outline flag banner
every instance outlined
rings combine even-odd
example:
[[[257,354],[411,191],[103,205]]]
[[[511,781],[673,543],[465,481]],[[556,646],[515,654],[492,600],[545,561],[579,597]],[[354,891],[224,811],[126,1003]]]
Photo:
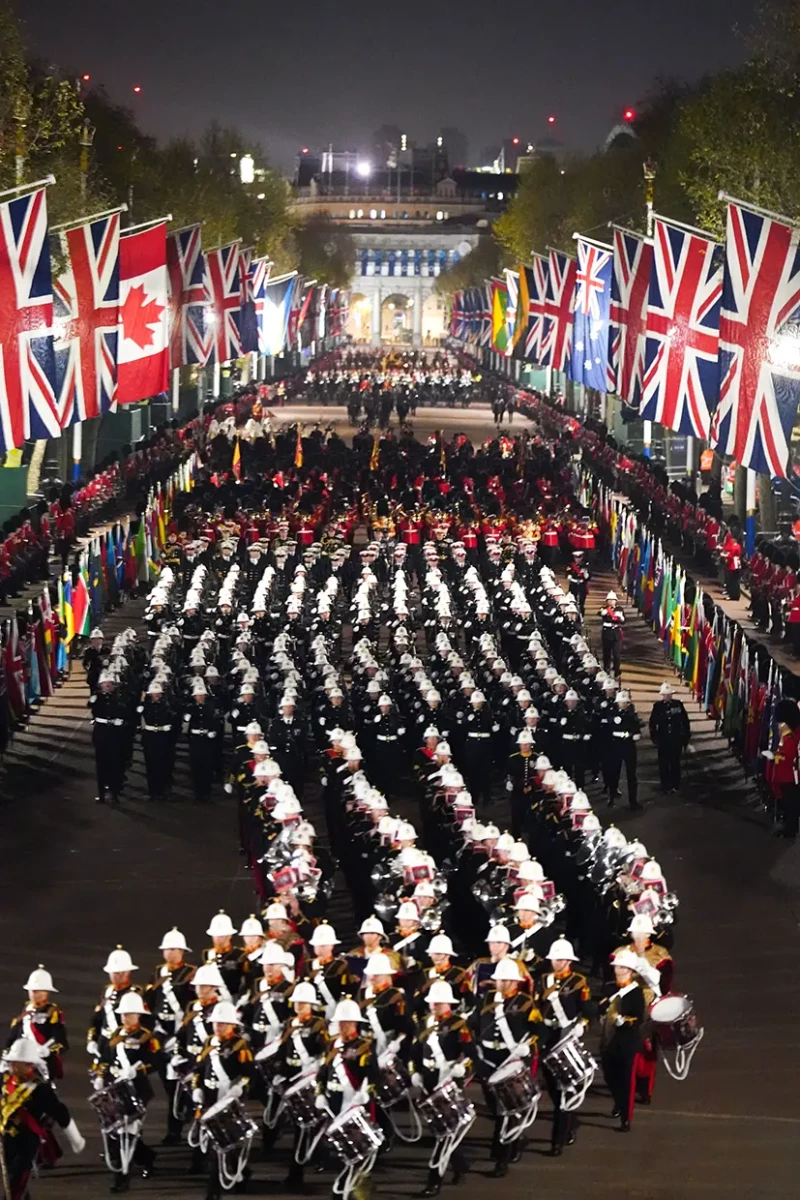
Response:
[[[316,302],[316,329],[315,336],[317,340],[321,341],[326,337],[327,331],[327,309],[329,288],[327,284],[324,284],[319,287]]]
[[[53,301],[45,187],[0,204],[0,346],[2,350],[0,369],[0,452],[21,447],[27,436],[48,437],[51,429],[61,427],[55,389],[55,369],[53,335]]]
[[[574,381],[602,392],[610,391],[609,370],[609,326],[612,266],[612,248],[605,249],[581,238],[577,238],[577,262],[574,301],[572,347],[570,365],[570,376]]]
[[[146,400],[166,390],[168,385],[169,353],[167,318],[168,310],[168,285],[166,221],[126,235],[123,230],[120,242],[120,312],[118,354],[117,404],[126,404]]]
[[[507,295],[506,318],[506,344],[505,353],[507,357],[512,356],[515,343],[515,334],[517,327],[517,312],[519,292],[519,272],[506,268],[504,272],[506,283]]]
[[[508,341],[508,328],[506,318],[508,303],[508,292],[506,284],[495,281],[492,285],[492,309],[491,342],[492,349],[501,354],[505,355]]]
[[[542,365],[558,371],[565,371],[570,360],[572,335],[572,309],[576,276],[576,261],[560,251],[551,250],[549,255],[546,284],[543,327],[539,360]]]
[[[241,356],[240,317],[241,313],[240,248],[238,241],[206,253],[206,287],[208,306],[206,311],[208,355],[209,363],[225,363]]]
[[[450,325],[450,332],[452,337],[459,340],[464,340],[464,324],[465,326],[464,314],[465,293],[461,291],[455,291],[452,297],[452,305]]]
[[[524,357],[527,361],[540,362],[544,320],[544,309],[547,290],[549,263],[547,259],[534,254],[531,267],[525,267],[526,287],[528,294],[528,306],[527,325],[524,337]]]
[[[313,298],[313,285],[308,285],[303,277],[295,276],[289,313],[289,321],[287,341],[288,349],[293,350],[301,350],[301,330]]]
[[[273,281],[268,279],[268,274],[265,270],[262,276],[258,271],[255,276],[255,301],[258,324],[259,346],[260,353],[276,356],[286,349],[290,307],[296,276],[286,276]]]
[[[741,466],[775,477],[786,477],[791,434],[796,420],[800,387],[800,228],[732,203],[728,207],[719,348],[719,403],[712,420],[711,441],[721,454],[731,454]]]
[[[241,248],[239,257],[240,267],[241,304],[240,317],[240,336],[242,353],[251,353],[258,351],[258,335],[254,300],[253,283],[253,274],[254,268],[253,257],[254,251],[252,247]]]
[[[177,368],[189,365],[204,365],[207,358],[205,327],[205,259],[201,247],[201,226],[197,224],[169,235],[167,242],[167,259],[169,292],[170,367]]]
[[[54,319],[56,390],[61,428],[102,415],[110,409],[115,400],[117,383],[117,352],[119,331],[120,257],[120,213],[115,211],[61,233],[62,255],[67,266],[54,282]]]
[[[705,439],[709,436],[710,412],[716,408],[719,382],[718,361],[720,309],[722,293],[722,247],[711,239],[656,218],[654,230],[654,248],[647,307],[645,365],[641,416],[677,432]]]
[[[642,236],[615,227],[613,240],[614,250],[610,317],[612,333],[611,342],[611,356],[615,391],[624,402],[637,410],[641,404],[644,370],[647,306],[654,246]]]
[[[479,344],[486,347],[490,346],[492,341],[493,290],[493,285],[488,283],[479,289],[481,306],[481,327]]]

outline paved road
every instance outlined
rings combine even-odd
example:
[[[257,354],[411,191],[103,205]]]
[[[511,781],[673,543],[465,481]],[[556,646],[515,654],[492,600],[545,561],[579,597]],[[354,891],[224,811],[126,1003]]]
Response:
[[[599,1090],[586,1103],[578,1144],[557,1161],[542,1156],[550,1140],[546,1117],[534,1127],[531,1149],[502,1185],[508,1195],[521,1197],[537,1186],[553,1199],[581,1194],[663,1200],[679,1197],[787,1197],[797,1195],[800,1050],[797,1016],[799,851],[769,837],[742,803],[742,777],[704,717],[693,717],[696,750],[680,797],[657,797],[655,755],[643,741],[640,772],[647,809],[639,816],[620,809],[615,819],[628,832],[635,828],[661,862],[681,901],[677,946],[677,984],[694,996],[707,1031],[687,1083],[676,1084],[660,1070],[653,1107],[637,1111],[632,1134],[620,1135],[609,1119],[609,1099]],[[124,805],[118,812],[95,805],[86,692],[76,673],[19,738],[0,773],[0,830],[4,867],[0,880],[0,1006],[10,1016],[23,1001],[22,985],[31,966],[43,961],[54,973],[74,1036],[63,1093],[92,1142],[83,1156],[35,1183],[32,1194],[45,1200],[87,1200],[107,1193],[109,1179],[98,1159],[99,1145],[88,1108],[82,1030],[102,984],[105,955],[118,941],[130,949],[144,976],[156,962],[160,935],[177,922],[197,951],[204,946],[207,920],[221,906],[240,919],[252,908],[252,892],[236,852],[235,813],[221,795],[210,808],[197,809],[188,797],[182,768],[174,802],[154,808],[145,800],[143,766],[138,753]],[[660,647],[643,623],[629,621],[623,676],[641,713],[646,714],[666,669]],[[377,1195],[409,1196],[422,1185],[425,1161],[420,1151],[399,1147],[374,1175]],[[201,1182],[186,1177],[187,1153],[181,1148],[160,1153],[156,1178],[133,1188],[166,1199],[203,1195]],[[461,1189],[466,1200],[486,1195],[488,1125],[481,1119],[470,1142],[476,1167]],[[270,1162],[256,1164],[251,1194],[279,1194],[287,1159],[284,1146]],[[490,427],[472,414],[447,414],[450,424],[476,438]],[[164,1125],[160,1099],[148,1117],[149,1139],[156,1144]],[[346,895],[334,896],[333,923],[352,925]],[[135,603],[108,621],[110,632],[141,615]],[[442,412],[418,413],[419,434],[442,424]],[[322,1197],[331,1180],[313,1176],[308,1190]],[[595,597],[611,582],[599,577]],[[308,804],[314,820],[318,800],[312,795]]]

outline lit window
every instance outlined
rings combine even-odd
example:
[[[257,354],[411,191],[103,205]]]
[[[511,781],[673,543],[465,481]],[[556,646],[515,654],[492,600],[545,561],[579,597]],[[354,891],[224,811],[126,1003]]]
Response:
[[[355,209],[351,209],[349,213],[349,218],[351,219],[355,219],[356,215],[356,213]]]
[[[377,218],[377,210],[373,208],[373,209],[370,210],[370,219],[374,219],[373,220]]]
[[[386,216],[386,210],[380,210],[380,218],[385,220]]]
[[[359,219],[363,218],[363,210],[358,208],[357,212],[357,216]]]

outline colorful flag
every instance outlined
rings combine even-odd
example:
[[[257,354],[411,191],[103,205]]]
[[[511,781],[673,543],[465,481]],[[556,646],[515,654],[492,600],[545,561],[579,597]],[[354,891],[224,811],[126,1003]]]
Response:
[[[302,276],[295,276],[292,290],[288,324],[287,345],[290,350],[300,350],[300,331],[305,320],[313,295],[313,285],[308,284]]]
[[[82,556],[72,592],[73,627],[75,636],[87,636],[90,631],[91,600],[88,579],[88,569],[86,561]]]
[[[201,247],[201,226],[197,224],[170,234],[167,240],[167,261],[169,285],[170,363],[173,369],[191,364],[204,365],[207,358],[205,323],[205,259]]]
[[[492,349],[501,354],[505,355],[508,341],[508,330],[506,318],[508,303],[508,291],[505,283],[495,280],[492,284],[492,332],[491,343]]]
[[[719,367],[720,390],[719,405],[712,418],[711,441],[721,452],[732,455],[741,466],[775,477],[786,477],[791,435],[796,420],[800,386],[800,228],[735,204],[729,204],[720,326]]]
[[[302,468],[303,464],[303,451],[301,429],[298,424],[297,430],[294,460],[294,466],[298,469]]]
[[[242,353],[249,353],[258,351],[258,333],[254,300],[254,263],[253,259],[254,251],[252,247],[240,248],[240,286],[241,290],[240,331],[241,349]]]
[[[206,315],[208,338],[209,362],[225,363],[241,356],[240,318],[241,312],[240,245],[238,241],[206,253],[206,289],[208,304]]]
[[[232,461],[232,474],[237,481],[241,481],[241,454],[240,441],[237,435],[235,440]]]
[[[481,305],[481,328],[479,345],[484,346],[490,346],[492,342],[493,302],[493,283],[488,283],[479,289]]]
[[[528,300],[527,324],[524,336],[524,358],[528,361],[539,362],[541,357],[541,348],[544,320],[544,312],[549,266],[548,258],[534,254],[532,258],[532,266],[524,268]]]
[[[506,323],[506,340],[505,353],[508,358],[512,355],[515,343],[514,337],[517,326],[517,312],[519,292],[519,273],[505,267],[504,271],[507,293],[507,301],[505,317]]]
[[[612,391],[613,381],[610,377],[609,346],[609,326],[612,266],[612,250],[578,237],[570,376],[574,381],[602,392]]]
[[[71,578],[67,571],[63,577],[60,598],[62,609],[62,621],[66,630],[65,643],[68,648],[75,635],[75,616],[73,606],[73,592]]]
[[[20,645],[17,617],[15,611],[11,616],[4,653],[4,663],[7,697],[7,701],[12,718],[16,722],[21,720],[25,714],[24,661]]]
[[[655,222],[653,254],[646,321],[646,351],[641,416],[675,431],[705,439],[709,434],[710,413],[716,407],[718,392],[718,356],[720,307],[722,292],[722,247],[708,237],[672,225],[658,217]]]
[[[258,325],[259,349],[261,353],[274,356],[282,352],[287,346],[288,325],[292,294],[296,277],[294,273],[270,280],[268,266],[257,264],[254,280],[255,307]]]
[[[56,386],[60,428],[102,415],[110,409],[115,399],[117,383],[117,355],[119,328],[120,262],[120,213],[116,212],[86,222],[61,234],[62,253],[66,266],[54,283],[54,319]]]
[[[571,356],[572,330],[572,312],[576,275],[576,261],[560,251],[550,250],[548,263],[544,309],[543,329],[539,359],[542,365],[558,371],[565,371]]]
[[[611,359],[615,391],[623,401],[637,410],[642,398],[646,335],[646,316],[653,255],[653,243],[639,235],[615,227],[613,239],[614,251],[610,316],[612,332],[611,341]]]
[[[118,346],[118,374],[116,402],[123,405],[148,399],[166,390],[168,386],[169,352],[167,319],[168,309],[168,287],[166,221],[128,234],[123,231],[120,242],[120,334]]]
[[[20,447],[27,437],[48,437],[52,428],[60,425],[55,389],[55,369],[52,331],[53,303],[45,188],[39,188],[23,196],[0,203],[0,346],[3,352],[0,367],[0,452]]]

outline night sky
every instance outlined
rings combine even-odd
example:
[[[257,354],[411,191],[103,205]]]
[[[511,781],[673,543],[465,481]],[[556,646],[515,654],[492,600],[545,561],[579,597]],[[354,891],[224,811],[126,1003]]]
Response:
[[[373,0],[145,0],[123,6],[119,0],[14,0],[21,15],[28,13],[27,41],[34,53],[103,82],[114,100],[132,105],[143,127],[160,137],[197,132],[212,118],[237,126],[264,147],[275,164],[287,168],[301,145],[367,148],[381,123],[397,123],[416,141],[428,141],[444,126],[457,125],[469,138],[471,163],[477,162],[480,149],[511,135],[532,141],[551,132],[545,119],[550,112],[558,116],[554,132],[571,149],[593,149],[627,106],[639,103],[657,76],[695,77],[742,60],[746,52],[733,27],[752,18],[753,0],[565,0],[547,5],[528,0],[402,0],[396,4]]]

